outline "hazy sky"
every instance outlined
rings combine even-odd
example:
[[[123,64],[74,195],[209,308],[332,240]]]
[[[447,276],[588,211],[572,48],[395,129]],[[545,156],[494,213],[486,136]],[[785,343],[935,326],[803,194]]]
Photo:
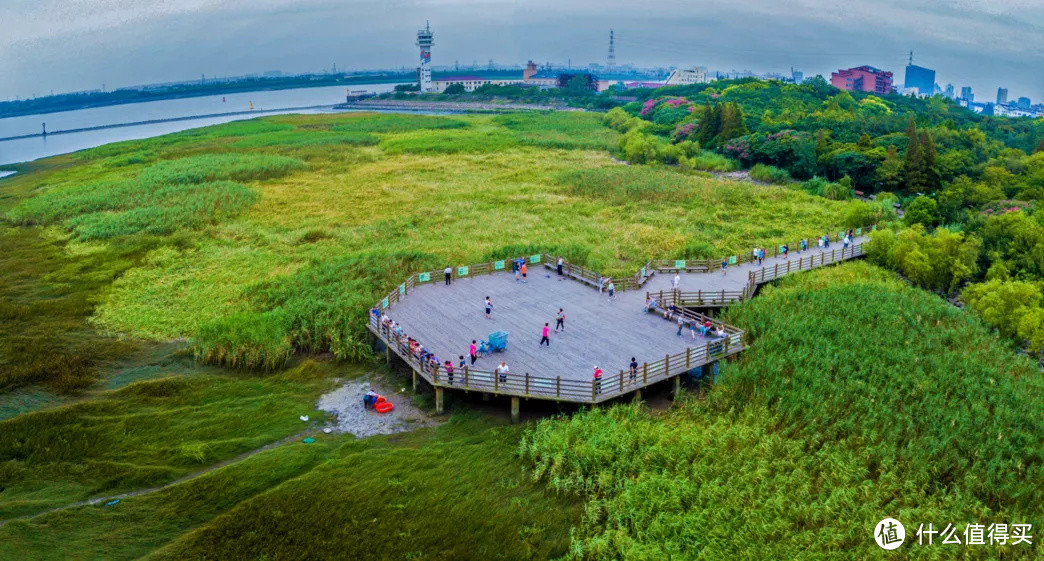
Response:
[[[643,1],[521,0],[517,1],[437,0],[0,0],[0,100],[67,91],[171,81],[278,70],[289,72],[316,71],[337,64],[338,68],[415,67],[418,56],[414,44],[416,30],[428,19],[436,36],[432,64],[484,62],[523,63],[528,59],[566,63],[605,62],[609,28],[616,29],[617,62],[641,65],[700,65],[719,70],[788,71],[792,65],[809,76],[843,67],[869,64],[893,71],[901,85],[907,52],[914,49],[916,63],[936,69],[939,84],[972,85],[978,101],[994,99],[998,85],[1007,87],[1011,98],[1024,95],[1044,102],[1044,0],[669,0]]]

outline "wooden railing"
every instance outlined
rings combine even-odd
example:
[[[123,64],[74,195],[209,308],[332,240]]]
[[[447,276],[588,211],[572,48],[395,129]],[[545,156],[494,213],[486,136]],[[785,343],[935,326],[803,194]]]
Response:
[[[642,363],[633,377],[625,368],[616,373],[605,373],[600,381],[574,379],[513,372],[503,375],[485,370],[473,369],[466,365],[463,369],[455,369],[451,378],[444,366],[423,363],[389,327],[381,323],[379,318],[370,313],[368,328],[376,335],[395,353],[432,385],[445,388],[481,391],[495,394],[580,403],[598,403],[689,371],[744,350],[743,331],[719,322],[711,321],[725,329],[726,337],[706,341],[673,355],[667,355],[661,360]],[[708,317],[691,312],[691,321],[702,321]]]
[[[748,282],[743,290],[697,291],[663,290],[646,292],[647,298],[654,298],[659,306],[667,306],[672,304],[677,307],[719,307],[752,298],[757,286],[772,281],[789,273],[812,269],[862,256],[862,243],[846,248],[840,248],[830,251],[826,251],[788,260],[783,263],[777,263],[748,273]]]
[[[543,262],[545,267],[552,270],[557,270],[558,259],[562,258],[563,262],[563,275],[597,288],[607,288],[608,280],[612,278],[614,289],[618,291],[635,290],[640,289],[654,273],[654,269],[650,266],[651,261],[630,277],[611,277],[583,267],[570,263],[560,256],[556,256],[548,254],[543,254]]]
[[[807,270],[837,263],[863,255],[863,244],[859,244],[844,248],[839,248],[800,258],[787,260],[784,265],[779,263],[753,271],[751,275],[757,284],[762,284],[769,282],[792,272]]]

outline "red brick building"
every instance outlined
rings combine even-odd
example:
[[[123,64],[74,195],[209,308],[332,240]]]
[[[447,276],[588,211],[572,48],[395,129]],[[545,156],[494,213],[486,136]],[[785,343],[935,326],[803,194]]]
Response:
[[[893,89],[892,80],[893,74],[870,66],[861,66],[853,68],[840,70],[831,74],[831,84],[841,90],[872,92],[882,95],[892,93]]]

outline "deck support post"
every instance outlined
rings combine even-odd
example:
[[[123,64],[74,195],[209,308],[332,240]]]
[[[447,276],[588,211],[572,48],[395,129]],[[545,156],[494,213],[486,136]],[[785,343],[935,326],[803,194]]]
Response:
[[[416,393],[418,386],[418,375],[415,369],[412,372],[412,381],[413,391]]]
[[[391,352],[390,343],[386,343],[385,346],[385,350],[386,364],[390,365],[391,361]]]
[[[520,420],[520,399],[516,396],[511,396],[511,419],[512,423],[518,423]]]
[[[444,391],[442,387],[435,386],[435,392],[436,414],[440,414],[444,413]]]
[[[488,402],[490,399],[490,393],[488,392],[483,392],[482,394],[482,398],[484,402]]]
[[[640,402],[642,399],[642,391],[641,389],[637,389],[634,393],[634,400]]]
[[[673,398],[676,400],[680,398],[681,388],[681,378],[680,374],[673,378]]]

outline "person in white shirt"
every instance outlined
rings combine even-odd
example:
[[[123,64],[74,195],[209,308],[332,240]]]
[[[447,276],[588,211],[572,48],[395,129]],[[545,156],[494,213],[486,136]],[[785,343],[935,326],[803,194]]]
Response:
[[[505,383],[507,380],[507,376],[509,372],[509,368],[504,360],[495,369],[497,374],[499,378],[500,383]]]

